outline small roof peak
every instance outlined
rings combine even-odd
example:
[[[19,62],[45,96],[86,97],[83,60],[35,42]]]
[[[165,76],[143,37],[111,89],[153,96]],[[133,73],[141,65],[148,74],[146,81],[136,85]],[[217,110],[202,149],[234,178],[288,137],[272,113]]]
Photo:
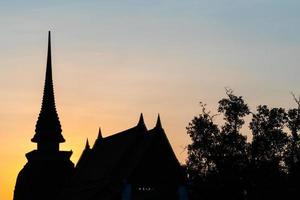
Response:
[[[162,129],[161,118],[160,120],[160,115],[159,113],[157,119],[156,123],[155,128],[159,128]]]
[[[89,142],[87,137],[85,149],[90,149],[90,147]]]
[[[98,134],[97,140],[98,139],[103,139],[101,128],[102,127],[99,127]]]
[[[145,126],[144,117],[143,118],[143,113],[141,113],[140,116],[137,126]]]

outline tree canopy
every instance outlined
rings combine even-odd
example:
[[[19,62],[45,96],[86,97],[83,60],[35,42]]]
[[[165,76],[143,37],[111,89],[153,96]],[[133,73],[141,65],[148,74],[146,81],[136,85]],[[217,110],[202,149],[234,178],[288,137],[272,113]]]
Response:
[[[205,104],[200,102],[201,110],[199,115],[193,118],[187,127],[187,133],[190,137],[192,142],[188,146],[188,158],[186,164],[187,173],[190,186],[192,199],[255,199],[285,199],[297,194],[295,192],[300,189],[298,182],[300,175],[300,143],[299,139],[300,123],[300,98],[298,99],[293,95],[296,104],[295,108],[286,109],[279,107],[272,108],[266,105],[258,105],[255,111],[252,112],[242,96],[238,96],[230,89],[226,89],[226,96],[219,101],[216,115],[208,111]],[[247,142],[246,134],[241,131],[245,123],[245,116],[250,116],[248,127],[249,131],[252,135],[252,140]],[[223,116],[223,123],[217,123],[216,116]]]

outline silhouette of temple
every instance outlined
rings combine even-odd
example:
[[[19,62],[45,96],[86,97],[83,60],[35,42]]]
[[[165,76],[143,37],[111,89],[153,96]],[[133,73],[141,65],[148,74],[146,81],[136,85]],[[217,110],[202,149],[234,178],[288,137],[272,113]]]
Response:
[[[49,30],[48,41],[48,48],[46,72],[44,90],[41,110],[36,125],[35,134],[31,141],[37,144],[37,149],[25,154],[28,161],[19,174],[17,178],[14,194],[14,200],[132,200],[158,200],[163,199],[180,200],[184,200],[188,199],[187,195],[185,174],[176,157],[168,140],[161,123],[160,117],[157,118],[156,126],[150,130],[147,129],[142,114],[137,125],[129,129],[107,137],[103,137],[100,129],[95,143],[91,149],[88,141],[76,166],[70,161],[71,151],[59,151],[59,144],[65,142],[55,105],[52,75],[51,52],[51,39]]]
[[[37,150],[34,150],[26,154],[28,162],[20,172],[17,178],[14,195],[14,200],[50,200],[57,199],[56,195],[60,193],[62,188],[74,172],[74,166],[70,159],[72,152],[64,151],[59,151],[59,144],[65,141],[61,133],[62,131],[55,105],[52,76],[51,49],[50,33],[49,31],[48,44],[48,49],[46,73],[43,97],[41,110],[36,125],[35,134],[31,141],[37,144]]]

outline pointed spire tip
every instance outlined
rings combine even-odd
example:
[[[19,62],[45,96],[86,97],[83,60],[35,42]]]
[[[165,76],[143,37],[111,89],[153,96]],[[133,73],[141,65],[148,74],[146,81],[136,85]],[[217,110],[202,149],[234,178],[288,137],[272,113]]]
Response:
[[[156,125],[155,127],[158,128],[162,128],[161,119],[160,120],[160,115],[158,112],[158,115]]]
[[[48,45],[47,60],[45,78],[44,88],[41,108],[37,123],[36,124],[36,129],[35,131],[36,133],[32,139],[33,142],[39,142],[42,140],[53,141],[61,143],[65,141],[61,133],[62,132],[61,127],[61,126],[58,115],[56,110],[54,92],[53,85],[52,72],[51,49],[50,33],[49,31],[48,40]],[[51,139],[47,136],[49,131],[50,133],[51,131]]]
[[[90,147],[89,142],[87,137],[85,149],[90,149]]]
[[[143,125],[144,126],[145,125],[144,120],[143,113],[141,113],[140,116],[138,123],[138,126]]]
[[[102,139],[103,138],[102,134],[101,127],[99,127],[98,134],[98,138],[96,139]]]

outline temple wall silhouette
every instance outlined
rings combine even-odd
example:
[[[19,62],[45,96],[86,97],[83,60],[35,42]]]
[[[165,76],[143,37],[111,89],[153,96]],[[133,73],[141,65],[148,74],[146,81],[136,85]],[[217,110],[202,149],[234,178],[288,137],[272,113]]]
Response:
[[[37,144],[37,149],[25,154],[28,161],[17,177],[13,200],[97,200],[101,199],[106,200],[133,200],[152,199],[158,200],[163,199],[180,200],[184,200],[188,199],[185,174],[172,149],[161,123],[160,116],[158,115],[156,126],[148,131],[142,113],[136,126],[116,134],[103,138],[100,128],[95,143],[91,148],[88,141],[76,166],[70,161],[71,151],[59,151],[59,144],[65,142],[55,104],[52,75],[51,41],[50,30],[48,36],[48,49],[45,82],[41,110],[36,125],[35,134],[31,141]]]

